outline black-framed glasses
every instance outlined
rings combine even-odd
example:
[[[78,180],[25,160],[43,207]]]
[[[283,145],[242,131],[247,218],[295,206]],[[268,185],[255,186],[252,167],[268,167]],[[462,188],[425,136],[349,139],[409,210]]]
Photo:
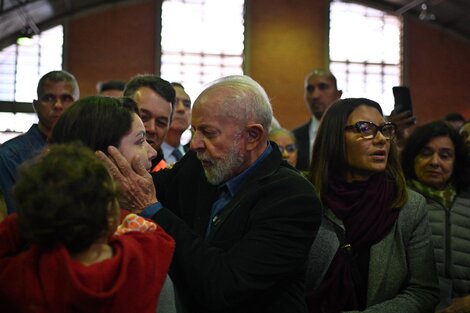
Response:
[[[279,145],[278,146],[281,153],[281,155],[284,151],[284,150],[289,153],[293,153],[297,151],[297,147],[295,143],[291,144],[289,144],[284,147],[283,147]]]
[[[345,127],[345,130],[352,130],[357,132],[361,134],[364,139],[372,139],[376,136],[378,131],[380,131],[384,137],[388,139],[392,139],[395,137],[396,129],[397,129],[396,125],[390,122],[387,122],[379,126],[371,122],[367,121],[359,121],[353,125],[349,125]]]

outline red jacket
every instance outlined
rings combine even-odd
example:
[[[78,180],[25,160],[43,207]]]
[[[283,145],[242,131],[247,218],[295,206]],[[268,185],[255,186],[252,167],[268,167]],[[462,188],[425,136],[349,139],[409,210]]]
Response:
[[[50,251],[43,251],[36,245],[27,250],[20,251],[21,242],[19,238],[15,213],[7,217],[0,225],[0,312],[62,312],[155,312],[158,298],[172,258],[174,247],[174,240],[158,226],[156,231],[143,233],[139,232],[130,232],[120,236],[113,236],[109,243],[114,251],[114,257],[87,267],[72,259],[65,247],[58,247]]]

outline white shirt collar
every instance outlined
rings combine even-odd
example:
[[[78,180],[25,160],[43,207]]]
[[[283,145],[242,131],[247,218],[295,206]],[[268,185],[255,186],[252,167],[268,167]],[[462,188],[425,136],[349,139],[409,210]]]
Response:
[[[310,138],[309,147],[309,159],[311,162],[313,146],[317,133],[320,122],[315,116],[312,116],[311,121],[309,127],[309,140]]]
[[[165,161],[169,164],[175,163],[176,161],[175,157],[172,154],[173,150],[178,149],[184,156],[185,152],[183,147],[181,144],[177,147],[176,148],[172,146],[165,142],[164,141],[161,145],[161,150],[162,150]]]

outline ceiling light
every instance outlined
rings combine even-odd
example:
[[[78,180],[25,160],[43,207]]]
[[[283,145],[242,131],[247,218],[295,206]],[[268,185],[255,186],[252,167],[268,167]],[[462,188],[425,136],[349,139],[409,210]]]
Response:
[[[419,15],[419,19],[422,21],[434,21],[436,18],[434,14],[429,10],[427,5],[424,1],[421,5],[421,11]]]
[[[21,31],[19,36],[17,38],[17,44],[20,45],[26,46],[28,45],[32,45],[34,41],[33,36],[35,33],[33,29],[29,26],[25,26]]]

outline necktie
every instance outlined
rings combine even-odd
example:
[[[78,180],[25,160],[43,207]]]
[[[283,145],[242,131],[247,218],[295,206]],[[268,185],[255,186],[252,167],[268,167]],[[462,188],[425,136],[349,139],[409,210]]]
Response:
[[[174,149],[172,153],[173,156],[175,157],[176,161],[179,161],[183,155],[180,151],[179,149]]]

